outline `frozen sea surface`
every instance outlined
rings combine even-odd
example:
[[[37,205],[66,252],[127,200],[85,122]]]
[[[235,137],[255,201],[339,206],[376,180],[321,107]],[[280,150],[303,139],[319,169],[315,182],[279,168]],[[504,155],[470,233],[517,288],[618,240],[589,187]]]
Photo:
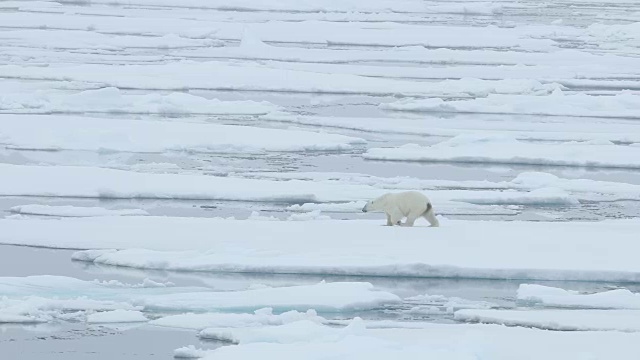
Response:
[[[577,343],[592,359],[635,359],[636,329],[638,287],[632,238],[640,211],[639,128],[640,80],[640,2],[633,0],[491,1],[256,1],[154,0],[30,1],[0,1],[0,232],[4,238],[0,251],[0,352],[4,357],[26,359],[168,359],[175,355],[235,359],[284,354],[408,358],[429,353],[440,359],[511,358],[522,355],[553,360],[558,353],[575,354]],[[361,204],[384,192],[419,189],[429,195],[444,226],[440,229],[399,229],[411,235],[367,228],[385,220],[383,214],[362,214]],[[270,298],[300,311],[229,309],[222,299],[242,294],[290,295],[290,299]],[[321,299],[309,299],[299,289],[332,289],[331,282],[362,298],[362,303],[346,297],[342,312],[323,311]],[[324,244],[346,244],[315,259],[302,238],[289,246],[272,236],[313,228],[315,241],[331,236]],[[215,299],[222,313],[183,315],[201,306],[182,294],[188,290]],[[333,272],[274,274],[274,259],[303,268],[326,269],[330,261],[345,265]],[[135,228],[167,216],[161,227],[109,239],[105,223]],[[148,318],[147,323],[91,324],[86,320],[97,311],[110,320],[132,313]],[[443,251],[439,262],[401,247],[408,238],[424,241],[414,248]],[[560,233],[544,232],[556,222],[557,228],[584,237],[571,253]],[[219,222],[228,230],[201,235],[183,226],[208,223]],[[267,230],[231,245],[232,230],[249,226]],[[498,279],[485,279],[490,256],[511,273]],[[364,227],[342,239],[327,228],[346,223]],[[492,243],[473,231],[474,220],[503,240]],[[367,263],[355,250],[358,244],[373,246]],[[61,286],[53,293],[44,290],[42,274]],[[428,243],[457,232],[456,238],[439,245]],[[119,252],[93,253],[111,243]],[[581,222],[601,222],[591,234]],[[380,276],[365,276],[357,271],[374,268]],[[67,290],[104,289],[72,296]],[[531,268],[521,269],[512,259],[525,259]],[[357,235],[375,232],[374,243]],[[532,339],[542,344],[536,349],[526,348]],[[486,337],[505,339],[498,347]],[[311,300],[320,311],[304,308]],[[484,262],[470,255],[485,254]]]

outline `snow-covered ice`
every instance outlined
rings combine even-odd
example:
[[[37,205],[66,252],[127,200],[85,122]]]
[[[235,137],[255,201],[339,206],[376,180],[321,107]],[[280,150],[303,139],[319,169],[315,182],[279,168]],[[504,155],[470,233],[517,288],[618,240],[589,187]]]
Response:
[[[543,84],[537,81],[525,80],[489,80],[471,79],[449,80],[444,87],[437,84],[432,85],[403,80],[376,78],[345,74],[327,74],[310,71],[299,71],[262,66],[237,64],[233,65],[219,62],[191,62],[183,64],[110,66],[106,65],[79,65],[52,69],[36,67],[21,67],[13,65],[0,65],[0,76],[38,80],[74,81],[83,83],[100,84],[105,87],[120,88],[178,90],[190,86],[198,89],[217,90],[345,94],[392,95],[470,96],[485,96],[492,93],[503,94],[547,94],[558,88],[559,84]],[[205,99],[195,99],[190,97],[183,100],[197,102],[200,106],[207,103]],[[217,73],[216,77],[202,77],[202,73]],[[140,100],[157,103],[158,99],[153,98]],[[162,75],[172,73],[171,79]],[[141,104],[148,110],[149,105]]]
[[[617,289],[601,292],[588,294],[564,289],[532,284],[521,284],[518,290],[517,296],[519,301],[537,304],[548,307],[583,308],[606,309],[631,309],[640,310],[640,294],[634,293],[627,289]]]
[[[249,327],[272,326],[286,324],[292,322],[304,320],[322,323],[326,322],[325,318],[318,316],[315,310],[308,310],[305,312],[299,312],[294,310],[275,315],[272,308],[257,309],[254,313],[191,313],[167,316],[151,321],[150,324],[158,326],[182,328],[187,329],[201,330],[207,328],[230,328]]]
[[[406,359],[420,359],[429,358],[467,360],[482,358],[495,359],[544,359],[559,360],[575,354],[587,354],[588,358],[605,360],[613,356],[619,359],[635,359],[635,343],[640,335],[636,333],[596,332],[555,332],[490,325],[425,324],[421,329],[398,328],[390,329],[368,329],[365,322],[355,320],[349,328],[331,328],[309,322],[288,324],[275,329],[229,329],[219,334],[239,341],[240,345],[222,347],[208,352],[203,359],[244,359],[258,357],[288,359],[342,359],[346,358],[367,359],[388,359],[392,357]]]
[[[177,293],[139,299],[135,302],[151,309],[164,310],[212,311],[217,310],[231,311],[238,310],[253,310],[270,306],[280,311],[295,310],[303,311],[310,308],[326,312],[334,312],[360,310],[365,310],[388,304],[393,304],[401,301],[400,297],[388,292],[375,290],[370,283],[337,282],[333,283],[322,283],[311,285],[258,289],[232,292],[219,292]]]
[[[147,319],[142,312],[138,311],[126,310],[119,309],[117,310],[94,313],[87,316],[87,323],[117,323],[140,322],[144,322],[148,321],[148,317]]]
[[[93,167],[55,166],[27,166],[0,164],[0,168],[7,185],[0,190],[1,195],[46,196],[104,198],[147,198],[170,199],[205,199],[295,202],[337,201],[351,198],[356,195],[371,197],[377,196],[381,191],[353,186],[341,186],[337,184],[314,184],[310,182],[296,181],[285,182],[234,178],[218,176],[208,176],[173,174],[154,174]],[[46,177],[48,182],[39,181]]]
[[[449,140],[430,146],[422,146],[415,144],[408,144],[394,148],[374,148],[368,150],[364,157],[368,159],[402,161],[443,162],[518,164],[537,165],[620,168],[629,168],[636,169],[640,168],[640,147],[620,145],[607,141],[568,142],[552,144],[520,141],[514,138],[505,136],[488,136],[460,135]]]
[[[196,347],[192,345],[182,347],[174,350],[174,358],[183,359],[183,358],[188,359],[202,358],[210,354],[210,352]]]
[[[434,295],[424,294],[405,298],[404,301],[412,306],[410,309],[405,311],[406,313],[413,314],[420,314],[424,313],[431,314],[438,314],[445,313],[452,314],[461,309],[489,309],[499,307],[497,304],[485,301],[476,301],[464,299],[457,297],[448,297],[441,295]]]
[[[482,309],[465,309],[455,312],[455,319],[460,321],[529,327],[547,330],[566,331],[615,331],[636,332],[640,331],[640,311],[634,310],[504,310]]]
[[[0,1],[0,209],[0,321],[3,331],[2,354],[10,358],[74,357],[84,348],[100,358],[169,357],[219,359],[302,359],[585,360],[636,360],[639,338],[638,247],[640,116],[640,11],[637,0],[563,0],[555,1],[331,0],[299,1],[145,0],[37,1]],[[386,192],[420,190],[431,199],[442,226],[429,229],[422,218],[414,228],[384,227],[384,214],[362,214],[363,203]],[[41,331],[34,343],[30,331]]]
[[[576,141],[605,140],[616,142],[635,143],[640,142],[639,127],[638,123],[632,119],[609,119],[605,122],[598,118],[559,116],[552,121],[535,116],[517,121],[500,121],[498,115],[471,113],[473,114],[457,113],[455,119],[450,119],[444,114],[437,116],[421,116],[417,118],[377,117],[356,118],[332,116],[305,116],[274,112],[259,118],[266,121],[336,129],[352,130],[378,134],[393,134],[450,137],[464,134],[479,135],[502,135],[514,137],[519,140],[566,141]]]
[[[471,221],[455,220],[443,221],[441,228],[413,227],[383,227],[383,221],[364,220],[360,221],[320,220],[307,222],[148,217],[71,218],[60,220],[0,220],[0,243],[82,249],[108,249],[99,251],[79,252],[74,255],[74,259],[110,265],[171,270],[362,275],[566,280],[637,281],[640,271],[632,249],[639,225],[637,220],[613,220],[598,222],[575,222]],[[580,257],[575,256],[575,248],[582,249]],[[614,230],[616,237],[609,236]]]
[[[547,172],[525,171],[508,181],[471,180],[467,181],[429,179],[402,176],[392,177],[381,177],[356,173],[325,173],[321,172],[271,173],[257,173],[237,175],[245,178],[287,180],[301,180],[334,184],[364,185],[389,191],[412,190],[425,190],[438,206],[439,212],[450,205],[443,201],[454,199],[461,201],[492,203],[507,202],[509,198],[518,203],[535,203],[537,197],[538,204],[554,204],[554,196],[561,203],[572,203],[576,200],[599,201],[609,201],[629,199],[640,199],[640,185],[619,182],[601,181],[579,178],[563,178]],[[349,203],[292,205],[289,210],[316,210],[329,211],[335,208],[345,209],[350,208],[360,210],[364,204],[357,209],[358,201]],[[568,196],[557,190],[563,190],[572,196]],[[493,190],[491,193],[478,190]],[[517,193],[513,190],[529,191]],[[457,190],[468,190],[463,192],[457,192]]]
[[[217,99],[208,99],[186,93],[175,92],[164,95],[160,94],[150,94],[146,95],[128,94],[113,86],[99,89],[82,91],[72,94],[62,94],[51,91],[39,91],[27,94],[21,93],[4,95],[0,100],[0,112],[51,113],[115,113],[138,114],[159,114],[171,117],[192,114],[227,115],[262,115],[279,109],[279,107],[264,101],[260,102],[250,101],[221,101]]]
[[[10,295],[3,292],[3,296],[0,300],[0,323],[43,323],[57,320],[72,321],[82,321],[86,319],[87,315],[98,311],[102,312],[119,310],[128,311],[134,311],[139,308],[125,301],[103,300],[94,300],[78,294],[65,298],[61,298],[57,295],[48,297],[40,296],[36,296],[30,293],[26,290],[22,289],[23,293],[22,296],[16,294]]]
[[[209,328],[202,330],[199,334],[200,338],[224,341],[243,344],[248,343],[264,342],[287,343],[296,343],[307,342],[311,339],[317,339],[321,341],[334,338],[357,334],[363,331],[365,327],[361,319],[355,318],[348,326],[338,330],[307,320],[301,320],[281,325],[270,327],[249,327],[228,329],[226,328]]]
[[[6,121],[8,125],[0,129],[0,143],[15,149],[46,150],[64,150],[150,152],[182,151],[193,152],[218,153],[240,152],[245,153],[269,151],[295,151],[344,150],[351,149],[353,145],[365,143],[362,139],[335,134],[320,133],[307,131],[278,129],[262,129],[244,126],[140,120],[132,121],[109,119],[95,119],[86,117],[15,115],[0,115],[0,121]]]
[[[438,98],[419,100],[404,100],[380,106],[385,109],[400,111],[429,112],[444,112],[518,114],[561,116],[632,118],[638,118],[638,113],[640,109],[640,96],[632,93],[621,93],[614,96],[595,96],[584,94],[566,95],[561,90],[557,90],[548,96],[513,95],[499,94],[492,94],[484,98],[479,98],[471,100],[449,101],[445,102]]]
[[[28,277],[0,277],[0,290],[8,304],[2,311],[11,315],[27,315],[34,311],[40,311],[43,306],[61,310],[70,303],[80,310],[95,310],[101,306],[109,306],[108,310],[181,311],[211,312],[216,311],[253,311],[270,306],[281,313],[291,310],[305,311],[312,309],[328,312],[335,312],[372,309],[379,306],[401,302],[400,298],[394,294],[376,289],[370,283],[360,282],[323,282],[311,285],[290,286],[232,291],[213,291],[207,288],[197,287],[133,287],[125,288],[108,284],[84,281],[73,278],[58,276],[32,276]],[[106,321],[129,318],[130,313],[117,312],[112,315],[99,315],[98,319]],[[281,319],[285,319],[296,314],[281,315]],[[269,317],[265,310],[258,315]],[[313,313],[308,313],[308,317],[313,318]]]
[[[84,217],[107,216],[134,216],[149,215],[148,212],[141,209],[107,209],[99,207],[88,207],[66,206],[57,206],[33,204],[12,207],[11,211],[18,214],[29,215],[57,216],[66,217]]]
[[[6,186],[0,188],[0,195],[121,199],[133,198],[154,199],[238,200],[243,201],[301,203],[368,201],[387,192],[384,185],[370,183],[371,179],[357,179],[353,184],[333,181],[307,181],[293,178],[287,181],[252,177],[208,176],[185,174],[172,174],[144,173],[105,168],[73,166],[32,166],[0,164]],[[429,192],[429,197],[438,207],[454,213],[453,209],[464,209],[470,212],[481,210],[477,207],[467,206],[462,203],[477,204],[547,204],[564,205],[577,203],[577,198],[561,189],[555,189],[552,185],[540,186],[522,191],[507,188],[502,184],[503,191],[478,189],[474,191],[464,190],[434,190]],[[405,187],[395,185],[395,190],[415,190],[410,180]],[[48,178],[48,182],[38,181],[43,178]],[[182,186],[188,182],[188,187]]]

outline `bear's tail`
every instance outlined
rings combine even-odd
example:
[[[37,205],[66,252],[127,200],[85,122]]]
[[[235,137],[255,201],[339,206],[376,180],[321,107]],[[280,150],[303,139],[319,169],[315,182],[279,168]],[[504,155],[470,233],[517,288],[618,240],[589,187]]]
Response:
[[[432,227],[437,227],[439,226],[439,222],[435,215],[432,204],[430,203],[431,202],[427,203],[427,209],[423,215],[427,221],[431,224]]]

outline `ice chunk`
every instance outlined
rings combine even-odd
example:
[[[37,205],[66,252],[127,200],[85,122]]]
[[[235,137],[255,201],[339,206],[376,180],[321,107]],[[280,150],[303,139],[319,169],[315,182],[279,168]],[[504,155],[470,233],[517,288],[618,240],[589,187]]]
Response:
[[[145,317],[143,313],[139,311],[124,310],[118,309],[120,310],[107,311],[94,313],[87,316],[87,323],[117,323],[140,322],[145,322],[149,319]]]
[[[448,297],[440,295],[431,295],[425,294],[406,298],[403,300],[413,306],[409,311],[404,311],[413,314],[421,314],[425,313],[430,314],[438,314],[445,313],[452,314],[456,311],[462,309],[488,309],[498,307],[497,304],[485,301],[476,301],[455,297]]]
[[[187,346],[179,348],[174,351],[174,357],[181,359],[190,359],[201,358],[206,356],[212,353],[212,351],[208,350],[199,349],[192,345]]]
[[[327,320],[317,315],[316,310],[307,310],[306,312],[290,311],[279,314],[274,314],[272,308],[257,309],[254,313],[202,313],[198,314],[194,313],[175,315],[165,317],[151,321],[151,325],[170,327],[201,330],[207,328],[231,328],[281,325],[296,321],[304,320],[311,321],[318,323],[323,323]]]
[[[370,283],[348,283],[321,283],[314,285],[308,285],[260,289],[230,292],[215,292],[183,293],[168,294],[147,298],[138,298],[136,303],[151,309],[173,310],[184,309],[199,311],[225,310],[225,311],[258,309],[267,306],[280,310],[303,310],[312,308],[321,311],[329,312],[336,311],[370,309],[386,304],[400,303],[400,298],[393,294],[387,292],[374,290]]]
[[[262,342],[269,343],[292,343],[307,342],[311,339],[318,341],[330,341],[334,338],[339,338],[364,332],[365,327],[361,319],[356,318],[351,321],[349,326],[338,330],[307,320],[301,320],[282,325],[267,327],[249,327],[229,329],[208,328],[201,331],[199,334],[200,338],[232,342],[238,344]]]
[[[8,297],[8,306],[14,314],[24,315],[29,313],[15,310],[16,302],[35,296],[47,299],[44,304],[50,304],[50,300],[62,301],[63,305],[70,302],[81,310],[111,306],[110,310],[139,310],[212,311],[255,310],[270,306],[279,311],[316,309],[329,312],[368,309],[400,302],[400,298],[393,294],[375,289],[370,283],[342,282],[272,288],[266,288],[249,290],[216,292],[206,288],[188,287],[151,287],[125,288],[108,284],[84,281],[72,278],[55,276],[32,276],[22,278],[0,277],[0,293]],[[259,318],[276,321],[297,317],[297,313],[288,313],[274,318],[264,310],[256,314]],[[314,313],[307,313],[305,317],[314,319]],[[222,321],[242,321],[231,317]],[[32,304],[27,304],[27,310],[33,309]],[[86,304],[81,300],[88,299]]]
[[[100,89],[83,91],[70,95],[52,91],[39,91],[34,94],[6,94],[0,100],[0,109],[13,112],[74,113],[96,112],[111,113],[156,114],[176,116],[193,114],[232,115],[263,115],[281,108],[265,101],[260,102],[252,101],[223,101],[216,99],[208,99],[186,93],[174,92],[165,95],[156,93],[142,94],[128,94],[115,87],[106,87]]]
[[[35,204],[17,206],[10,208],[12,212],[25,215],[39,215],[50,216],[73,217],[85,217],[108,216],[121,216],[144,215],[149,215],[148,212],[141,209],[118,209],[112,210],[99,207],[87,207],[65,206],[55,206]]]
[[[596,293],[586,294],[564,289],[532,284],[521,284],[519,288],[517,297],[519,301],[534,303],[539,303],[540,305],[552,307],[567,307],[613,309],[633,309],[640,310],[640,294],[631,292],[627,289],[618,289]]]
[[[339,203],[328,203],[324,204],[318,203],[307,203],[300,205],[296,204],[288,207],[288,210],[292,211],[309,212],[317,211],[317,210],[325,212],[351,212],[358,211],[362,209],[366,203],[365,201],[353,201],[355,202]]]
[[[380,160],[439,162],[486,163],[567,166],[625,168],[640,168],[640,148],[629,146],[609,144],[594,144],[586,142],[571,142],[556,144],[548,144],[518,141],[514,138],[499,136],[478,136],[460,135],[450,140],[428,147],[410,144],[394,148],[374,148],[369,150],[364,154],[364,158]]]
[[[606,331],[610,330],[621,331],[640,331],[640,311],[630,310],[498,310],[476,309],[457,310],[454,315],[455,319],[460,321],[475,322],[513,326],[535,327],[539,329],[565,331]]]
[[[446,101],[436,98],[421,100],[402,100],[393,103],[379,105],[385,109],[400,111],[438,112],[500,113],[507,114],[524,114],[570,116],[624,117],[637,118],[640,110],[640,96],[629,93],[621,93],[614,96],[596,96],[584,94],[567,95],[557,89],[552,95],[546,96],[490,94],[487,98],[479,98],[470,100]]]
[[[312,211],[307,213],[297,214],[291,214],[288,218],[287,220],[294,221],[299,221],[320,220],[329,220],[330,218],[329,216],[321,215],[321,210],[314,210]]]
[[[47,322],[55,320],[76,321],[84,321],[87,314],[96,311],[112,311],[116,310],[131,311],[138,308],[124,301],[102,300],[95,300],[80,296],[63,299],[52,297],[33,296],[26,293],[24,297],[5,296],[0,299],[0,322],[17,323],[27,322],[28,323],[36,323]],[[8,294],[9,292],[5,286],[3,294]]]

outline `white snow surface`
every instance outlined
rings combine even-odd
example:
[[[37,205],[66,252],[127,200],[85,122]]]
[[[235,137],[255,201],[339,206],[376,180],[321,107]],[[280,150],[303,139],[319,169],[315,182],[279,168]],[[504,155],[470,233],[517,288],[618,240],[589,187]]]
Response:
[[[298,130],[270,129],[229,125],[157,121],[102,119],[82,117],[29,115],[0,115],[0,121],[7,123],[0,130],[0,143],[15,149],[46,150],[75,150],[96,151],[155,152],[180,151],[214,153],[243,152],[342,150],[350,149],[356,144],[365,143],[362,139],[341,135]]]
[[[316,310],[308,310],[305,312],[299,312],[294,310],[285,312],[280,314],[274,314],[272,308],[257,309],[254,313],[191,313],[167,316],[151,321],[150,324],[158,326],[200,330],[207,328],[226,328],[255,327],[281,325],[297,321],[304,320],[322,323],[326,322],[325,318],[318,316]]]
[[[50,68],[26,67],[11,65],[0,65],[0,76],[25,79],[42,80],[75,81],[83,83],[99,84],[111,88],[148,89],[178,90],[190,87],[200,89],[217,90],[319,93],[342,94],[400,95],[465,96],[485,96],[492,93],[505,94],[547,94],[559,88],[559,84],[543,84],[535,80],[523,79],[485,80],[470,78],[455,80],[445,80],[444,84],[432,83],[423,83],[404,80],[377,78],[346,74],[336,74],[282,69],[259,65],[235,64],[220,62],[184,62],[159,65],[134,65],[116,66],[88,64]],[[202,104],[206,100],[189,98],[184,100]],[[145,101],[157,104],[159,99],[153,98]],[[12,106],[19,106],[23,102],[19,99],[17,104],[10,100]],[[215,77],[201,76],[215,72]],[[171,77],[164,76],[171,73]]]
[[[444,220],[440,228],[414,227],[382,227],[384,221],[358,220],[349,221],[325,220],[306,222],[238,220],[158,217],[138,217],[73,218],[58,220],[0,220],[0,243],[82,249],[106,249],[75,253],[74,259],[102,264],[144,268],[203,271],[293,273],[360,275],[568,280],[639,281],[640,271],[633,249],[640,222],[636,220],[613,220],[598,222],[524,222]],[[575,256],[575,248],[583,249],[580,257]]]
[[[568,142],[556,144],[549,144],[520,141],[512,137],[502,136],[493,136],[459,135],[449,140],[430,146],[422,146],[414,144],[408,144],[394,148],[376,148],[370,149],[364,154],[364,158],[379,160],[437,162],[488,163],[563,166],[625,168],[640,169],[640,148],[633,146],[617,145],[608,141]]]
[[[598,96],[583,94],[566,95],[560,90],[555,90],[551,95],[545,96],[491,94],[484,98],[478,98],[470,100],[444,101],[439,98],[415,100],[402,100],[392,103],[379,105],[384,109],[400,111],[430,112],[494,113],[499,114],[525,114],[558,116],[638,118],[640,109],[640,96],[632,93],[621,93],[614,96]]]
[[[578,200],[601,201],[605,199],[611,200],[640,199],[640,186],[635,184],[576,178],[563,178],[550,173],[531,171],[520,172],[515,178],[508,181],[469,180],[463,181],[451,180],[423,179],[405,176],[389,177],[381,177],[358,173],[306,172],[287,173],[263,172],[241,175],[245,177],[260,179],[289,180],[302,180],[332,184],[366,185],[391,192],[403,190],[416,190],[425,191],[437,206],[436,211],[442,213],[443,205],[449,214],[451,210],[445,201],[453,199],[461,201],[486,202],[492,201],[505,202],[510,197],[517,203],[529,198],[529,203],[534,203],[534,197],[538,198],[539,203],[553,203],[553,196],[558,197],[561,203],[570,203]],[[288,210],[330,210],[335,206],[346,210],[348,206],[356,210],[362,209],[355,206],[360,204],[356,202],[347,204],[305,204],[298,206],[294,205]],[[503,191],[489,193],[480,191],[490,189]],[[558,190],[562,190],[570,194],[571,198],[564,195]],[[513,190],[527,191],[518,193]],[[444,188],[456,190],[440,190]]]
[[[92,207],[62,206],[56,206],[36,204],[31,204],[27,205],[20,205],[11,208],[11,211],[18,214],[29,215],[57,216],[66,217],[85,217],[108,216],[136,216],[149,215],[148,212],[141,209],[107,209],[99,207]]]
[[[634,333],[596,332],[554,332],[492,325],[460,324],[462,325],[420,323],[420,328],[402,328],[401,323],[395,323],[398,327],[391,329],[369,329],[366,322],[355,318],[347,328],[333,328],[310,322],[301,322],[263,329],[244,328],[236,329],[210,330],[206,334],[214,337],[236,341],[239,345],[221,347],[206,353],[204,359],[246,359],[250,358],[307,359],[387,359],[391,358],[414,359],[432,358],[436,359],[469,360],[481,358],[494,359],[519,359],[528,360],[541,359],[560,360],[575,354],[588,354],[589,359],[604,360],[614,356],[618,359],[634,359],[635,342],[640,338],[640,334]]]
[[[293,178],[286,181],[273,179],[173,174],[143,173],[106,168],[71,166],[32,166],[0,164],[0,170],[6,185],[0,189],[0,195],[96,198],[133,198],[268,201],[296,203],[311,203],[365,201],[375,198],[387,192],[384,185],[376,184],[374,179],[357,180],[354,184],[332,181],[307,181]],[[461,212],[460,207],[470,212],[481,210],[476,206],[466,206],[461,203],[482,204],[553,204],[570,205],[578,202],[574,196],[561,189],[554,189],[551,185],[538,187],[530,191],[518,191],[507,188],[503,191],[477,189],[473,191],[463,190],[446,190],[430,191],[428,195],[435,205],[436,209],[449,209],[450,213]],[[415,190],[410,180],[406,187],[396,186],[396,190]],[[38,180],[47,177],[47,183]]]
[[[118,310],[109,311],[101,312],[94,313],[87,316],[87,323],[118,323],[141,322],[147,322],[148,318],[145,317],[143,313],[139,311],[135,311],[118,309]]]
[[[0,97],[0,112],[53,113],[59,112],[72,113],[115,113],[138,114],[161,114],[167,116],[174,116],[192,114],[227,115],[263,115],[281,108],[265,101],[223,101],[216,99],[208,99],[186,93],[174,92],[165,95],[161,94],[148,94],[142,95],[128,94],[115,87],[106,87],[100,89],[83,91],[70,94],[44,90],[33,93],[22,93],[6,94]]]
[[[517,297],[519,301],[550,307],[584,308],[605,309],[631,309],[640,310],[640,294],[634,293],[627,289],[617,289],[589,294],[585,293],[540,285],[532,284],[521,284],[518,290]]]
[[[103,168],[66,166],[28,166],[0,164],[0,169],[7,184],[0,191],[4,195],[42,196],[104,198],[149,198],[172,199],[202,199],[297,202],[337,201],[350,198],[354,194],[369,197],[374,197],[380,195],[380,190],[334,184],[318,184],[295,180],[287,182],[263,180],[244,179],[216,176],[141,173]],[[47,182],[39,181],[47,177]],[[189,184],[188,188],[182,184]]]
[[[0,277],[0,323],[93,323],[101,327],[138,325],[191,329],[201,338],[231,342],[212,351],[189,346],[174,350],[175,357],[214,359],[258,359],[625,360],[637,360],[640,317],[636,288],[610,290],[606,283],[576,284],[590,293],[526,284],[519,286],[516,309],[504,310],[514,299],[503,288],[444,289],[446,296],[403,287],[403,281],[375,280],[404,299],[364,282],[318,282],[322,275],[357,275],[571,281],[640,282],[637,256],[638,218],[579,223],[573,219],[634,217],[640,189],[632,170],[639,169],[640,127],[640,16],[638,0],[487,1],[401,0],[234,0],[10,0],[0,2],[0,191],[5,213],[20,212],[0,220],[0,243],[76,249],[73,260],[95,263],[83,270],[101,277],[91,282],[62,276]],[[414,228],[384,227],[384,214],[360,214],[363,203],[385,192],[420,190],[431,199],[442,226],[431,229],[422,218]],[[129,284],[105,276],[141,275],[149,269],[261,274],[265,286],[246,274],[215,277],[185,273],[168,276],[177,281],[201,281],[211,287],[188,287],[150,280]],[[447,215],[497,215],[501,218],[536,220],[544,212],[559,222],[448,220]],[[137,203],[171,216],[116,216]],[[437,162],[430,165],[362,161],[363,150],[365,158]],[[557,166],[548,173],[520,172],[522,165]],[[212,214],[243,217],[251,212],[247,220],[178,217]],[[455,312],[458,324],[427,323],[418,319],[451,318]],[[490,181],[481,178],[463,162],[479,163]],[[323,172],[329,167],[387,175]],[[380,312],[395,320],[361,320]],[[24,327],[51,332],[51,325]],[[332,216],[378,220],[331,220]],[[397,176],[421,172],[420,178]]]
[[[514,137],[519,140],[576,141],[602,140],[631,143],[640,142],[640,131],[638,122],[631,119],[610,118],[603,122],[601,118],[593,118],[566,116],[556,116],[553,121],[549,121],[543,117],[533,116],[517,121],[500,121],[499,115],[472,113],[474,114],[456,114],[455,120],[434,114],[430,114],[416,118],[380,117],[369,117],[363,118],[330,116],[312,116],[292,115],[280,112],[274,112],[259,118],[266,121],[295,124],[325,128],[353,130],[377,134],[393,134],[450,137],[466,134],[504,135]]]
[[[640,331],[640,311],[634,310],[505,310],[483,309],[463,309],[455,312],[454,316],[456,320],[470,322],[479,322],[479,323],[529,327],[547,330],[566,331],[615,331],[636,332]]]
[[[327,312],[365,310],[388,304],[398,303],[402,300],[397,296],[388,292],[374,290],[370,283],[341,282],[329,283],[322,283],[314,285],[306,285],[286,287],[269,288],[230,292],[218,292],[180,293],[168,294],[153,298],[139,300],[146,308],[170,310],[183,309],[199,311],[225,310],[225,311],[258,309],[269,306],[279,310],[297,310],[314,309]]]

